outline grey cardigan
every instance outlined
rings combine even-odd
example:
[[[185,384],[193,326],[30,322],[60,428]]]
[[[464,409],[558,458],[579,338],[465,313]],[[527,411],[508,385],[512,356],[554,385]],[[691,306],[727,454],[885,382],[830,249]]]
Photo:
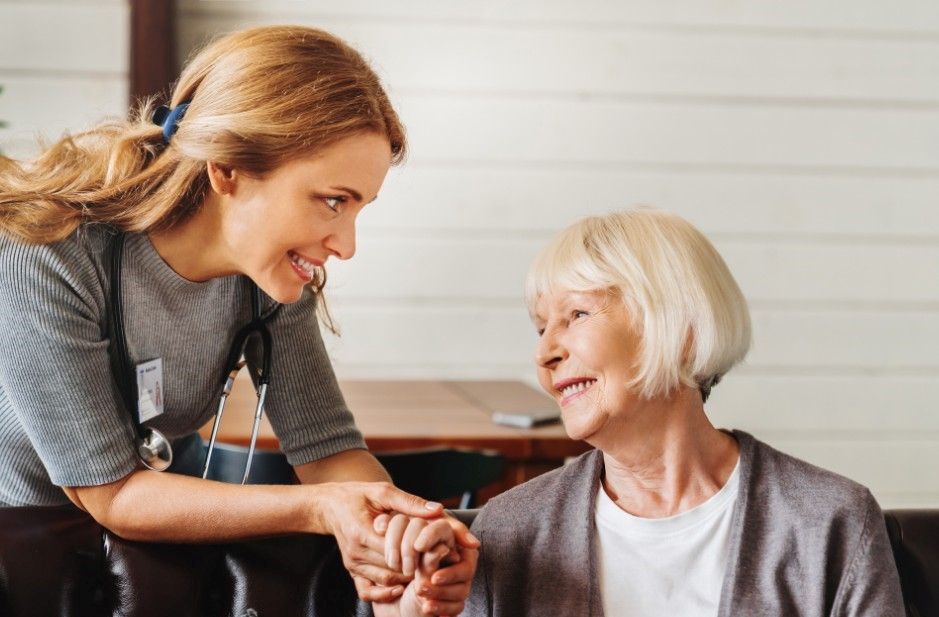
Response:
[[[740,446],[740,486],[733,516],[730,557],[721,593],[718,617],[779,615],[789,617],[905,617],[898,576],[881,512],[870,491],[857,483],[784,454],[742,432],[733,431]],[[482,541],[479,565],[464,617],[602,616],[603,610],[600,596],[594,518],[596,496],[603,467],[601,453],[592,450],[570,464],[491,499],[473,523],[472,530]]]

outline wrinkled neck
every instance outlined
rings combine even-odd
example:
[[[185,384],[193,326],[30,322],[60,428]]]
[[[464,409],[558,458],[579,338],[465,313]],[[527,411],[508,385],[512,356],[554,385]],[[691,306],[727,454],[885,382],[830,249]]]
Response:
[[[739,448],[735,439],[729,434],[714,428],[705,414],[699,393],[693,388],[680,388],[679,392],[667,398],[650,401],[640,412],[626,417],[622,425],[609,432],[614,436],[597,446],[603,451],[604,461],[603,488],[619,507],[633,515],[650,518],[673,516],[699,505],[718,492],[730,476],[739,457]]]

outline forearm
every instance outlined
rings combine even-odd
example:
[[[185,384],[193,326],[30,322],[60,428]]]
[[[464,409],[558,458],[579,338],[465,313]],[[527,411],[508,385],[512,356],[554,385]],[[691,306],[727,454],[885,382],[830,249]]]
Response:
[[[233,485],[174,474],[140,470],[111,485],[70,490],[70,495],[102,525],[122,537],[133,540],[176,542],[213,542],[289,533],[329,533],[321,514],[322,489],[312,486]]]
[[[228,484],[180,475],[140,470],[111,485],[66,490],[72,500],[90,513],[100,524],[122,537],[133,540],[177,542],[211,542],[290,533],[331,533],[322,514],[326,488],[314,485],[348,481],[387,482],[390,478],[375,458],[366,450],[354,449],[296,467],[297,474],[303,484],[290,486]]]
[[[390,478],[386,471],[372,454],[366,450],[360,449],[354,449],[341,452],[331,456],[294,467],[296,473],[302,484],[315,484],[327,482],[362,481],[391,482]]]

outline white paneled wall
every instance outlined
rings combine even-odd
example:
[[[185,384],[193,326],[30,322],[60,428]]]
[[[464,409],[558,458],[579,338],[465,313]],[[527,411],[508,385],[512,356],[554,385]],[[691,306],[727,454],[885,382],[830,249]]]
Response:
[[[123,0],[0,0],[0,83],[4,88],[0,98],[0,120],[8,121],[8,128],[0,130],[0,149],[9,156],[25,158],[37,152],[37,136],[52,140],[67,131],[78,131],[106,117],[123,116],[127,111],[128,88],[129,38],[128,4]]]
[[[688,0],[682,2],[546,1],[447,3],[413,0],[391,3],[350,0],[340,3],[183,0],[180,6],[180,45],[185,54],[216,33],[254,24],[291,22],[317,25],[345,37],[374,61],[408,127],[412,151],[407,165],[391,174],[379,201],[362,213],[358,256],[331,269],[331,303],[344,337],[330,342],[338,372],[345,376],[533,377],[529,359],[535,339],[520,298],[527,263],[554,231],[584,215],[644,203],[677,211],[708,232],[728,261],[752,304],[756,342],[748,362],[717,388],[709,411],[717,424],[749,429],[777,446],[867,483],[886,506],[939,504],[939,5],[929,2],[892,5],[866,0],[848,5],[831,2],[752,3]]]
[[[410,131],[411,155],[406,165],[392,172],[379,200],[362,213],[357,258],[331,268],[330,301],[344,337],[328,340],[338,371],[344,377],[513,377],[531,380],[534,336],[521,301],[522,282],[529,260],[556,230],[582,216],[638,204],[656,205],[687,216],[716,242],[752,304],[756,341],[749,360],[716,389],[708,410],[717,425],[746,428],[781,448],[866,483],[885,506],[939,506],[939,2],[796,2],[555,0],[448,2],[429,0],[316,2],[304,0],[180,0],[178,29],[181,58],[216,34],[248,25],[291,22],[318,25],[347,39],[374,61]],[[0,116],[14,125],[0,134],[0,148],[20,152],[37,127],[53,133],[123,109],[126,98],[126,7],[124,2],[0,0]]]

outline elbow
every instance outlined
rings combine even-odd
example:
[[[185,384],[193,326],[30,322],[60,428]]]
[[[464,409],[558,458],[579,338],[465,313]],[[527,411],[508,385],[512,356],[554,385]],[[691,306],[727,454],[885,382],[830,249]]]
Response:
[[[133,475],[133,473],[118,481],[104,485],[81,487],[63,487],[64,492],[76,506],[86,512],[100,525],[120,538],[130,540],[141,540],[146,538],[147,531],[142,524],[147,518],[134,515],[133,500],[127,489],[128,481]]]

